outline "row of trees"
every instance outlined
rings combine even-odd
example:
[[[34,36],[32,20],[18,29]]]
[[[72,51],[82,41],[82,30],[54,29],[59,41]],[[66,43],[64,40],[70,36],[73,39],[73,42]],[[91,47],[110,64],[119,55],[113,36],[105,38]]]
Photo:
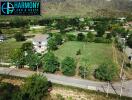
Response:
[[[38,68],[43,66],[43,70],[46,72],[54,73],[55,72],[60,69],[66,76],[67,75],[74,75],[75,73],[75,66],[76,68],[75,62],[73,58],[68,57],[63,60],[61,64],[62,67],[60,68],[60,64],[57,57],[51,52],[50,51],[47,53],[43,55],[36,53],[33,51],[33,47],[32,43],[28,42],[26,43],[24,43],[20,49],[16,49],[11,55],[11,60],[12,64],[16,65],[18,67],[24,67],[24,65],[27,65],[31,68],[29,69],[36,70]]]
[[[90,32],[88,33],[85,35],[82,33],[78,33],[77,36],[71,34],[67,34],[66,36],[68,40],[73,41],[81,41],[90,42],[103,43],[110,43],[112,38],[111,34],[110,37],[108,33],[106,37],[98,37],[92,33]]]

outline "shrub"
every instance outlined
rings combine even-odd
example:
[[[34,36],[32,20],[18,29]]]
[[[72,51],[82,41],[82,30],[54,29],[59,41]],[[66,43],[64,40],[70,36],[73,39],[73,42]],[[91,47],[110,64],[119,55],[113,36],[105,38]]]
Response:
[[[105,81],[112,81],[115,77],[116,76],[118,71],[116,66],[114,64],[110,63],[104,63],[100,65],[98,69],[96,69],[95,73],[95,77],[98,79]]]
[[[127,41],[128,46],[132,48],[132,35],[130,35]]]
[[[76,53],[76,55],[81,55],[81,50],[79,49]]]
[[[56,38],[51,37],[48,41],[48,49],[51,50],[55,50],[59,47],[57,47],[57,43],[55,39]]]
[[[16,98],[15,96],[13,100],[42,100],[42,98],[47,98],[47,97],[49,93],[49,91],[52,87],[51,82],[48,81],[47,78],[41,75],[39,75],[35,74],[27,78],[24,84],[22,85],[21,92],[17,94]]]
[[[89,42],[93,42],[95,39],[95,35],[90,32],[87,34],[86,41]]]
[[[96,37],[94,41],[96,43],[111,43],[113,41],[110,39],[106,39],[102,37]]]
[[[84,41],[85,37],[86,36],[82,33],[78,33],[77,38],[78,41]]]
[[[43,64],[43,67],[45,72],[47,72],[54,73],[59,67],[59,63],[57,59],[53,53],[49,52],[45,54],[43,58],[43,62],[42,60]]]
[[[26,40],[24,35],[20,33],[16,33],[14,36],[14,37],[16,40],[17,41],[25,41]]]
[[[61,45],[63,40],[62,37],[62,35],[60,34],[55,34],[55,36],[54,37],[57,44],[57,45]]]
[[[67,34],[66,36],[69,41],[75,41],[76,40],[76,36],[71,34]]]
[[[71,76],[75,75],[75,71],[76,67],[75,60],[74,59],[70,57],[66,57],[62,62],[61,65],[61,69],[64,75]]]
[[[25,43],[21,46],[21,50],[24,51],[32,51],[33,49],[33,44],[31,42],[27,42]]]

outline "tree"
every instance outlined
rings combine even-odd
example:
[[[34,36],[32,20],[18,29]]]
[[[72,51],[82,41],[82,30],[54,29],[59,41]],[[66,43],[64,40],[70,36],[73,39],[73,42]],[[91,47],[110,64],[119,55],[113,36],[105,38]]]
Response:
[[[20,42],[18,41],[25,41],[25,36],[24,35],[20,33],[16,33],[14,36],[15,40],[16,38],[16,41]]]
[[[0,100],[12,100],[12,98],[15,93],[15,92],[19,90],[19,87],[13,85],[9,83],[1,83],[0,81]]]
[[[85,38],[84,34],[82,33],[78,33],[77,38],[78,41],[83,41]]]
[[[65,33],[65,29],[67,28],[68,24],[66,19],[58,19],[56,24],[56,28],[60,30],[60,33]]]
[[[10,57],[12,64],[17,66],[18,67],[23,67],[25,64],[25,56],[24,52],[20,49],[15,49],[10,55]]]
[[[3,34],[2,30],[0,28],[0,35]]]
[[[41,75],[40,75],[35,74],[27,78],[21,89],[21,93],[17,95],[20,95],[16,97],[18,98],[14,98],[17,100],[41,100],[43,98],[47,99],[46,98],[49,94],[49,90],[51,90],[52,86],[51,82],[48,81],[47,78]]]
[[[27,42],[25,43],[21,46],[21,50],[24,51],[32,51],[33,49],[33,44],[31,42]]]
[[[96,30],[98,34],[96,34],[100,37],[102,37],[105,33],[105,32],[108,28],[108,23],[106,22],[102,22],[104,23],[99,23],[95,26],[95,30]]]
[[[98,79],[105,81],[112,81],[115,77],[116,76],[118,71],[116,66],[114,64],[110,63],[104,63],[100,65],[98,69],[96,69],[95,73],[95,77]]]
[[[43,68],[45,72],[47,72],[54,73],[57,69],[58,71],[59,66],[59,62],[58,61],[56,56],[55,58],[55,55],[51,52],[49,52],[45,54],[42,61],[43,63]]]
[[[36,70],[41,64],[41,61],[40,56],[34,53],[29,53],[25,58],[26,63],[32,70]]]
[[[93,42],[95,38],[95,35],[90,32],[87,34],[86,41],[91,42]]]
[[[132,35],[130,35],[127,41],[128,46],[131,48],[132,48]]]
[[[55,34],[55,38],[57,45],[61,45],[63,40],[61,34]]]
[[[48,49],[51,50],[55,50],[59,47],[57,47],[57,43],[55,39],[55,37],[54,39],[53,37],[49,39],[48,42]]]
[[[76,36],[72,34],[66,34],[67,39],[70,41],[75,41],[76,40]]]
[[[26,18],[21,18],[23,17],[19,18],[21,17],[16,17],[10,20],[10,26],[13,27],[18,27],[16,28],[23,27],[27,27],[29,24],[29,20]]]
[[[75,73],[76,66],[75,61],[74,59],[70,57],[66,57],[62,62],[61,65],[61,69],[64,75],[71,76],[73,76]]]

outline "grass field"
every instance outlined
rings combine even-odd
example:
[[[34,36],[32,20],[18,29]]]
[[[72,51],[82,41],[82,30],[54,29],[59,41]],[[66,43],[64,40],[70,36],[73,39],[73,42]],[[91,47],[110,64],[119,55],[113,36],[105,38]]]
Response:
[[[14,49],[20,48],[23,42],[16,42],[15,39],[10,39],[5,41],[1,43],[0,44],[0,60],[5,62],[9,62],[9,56]]]
[[[94,43],[88,43],[86,44],[85,42],[69,41],[71,42],[67,42],[60,47],[56,52],[55,50],[55,54],[59,59],[61,62],[65,57],[69,56],[70,57],[74,57],[72,58],[76,59],[76,54],[79,49],[81,50],[81,53],[79,62],[81,65],[85,63],[89,65],[98,65],[106,61],[113,60],[112,53],[112,45],[110,44]]]

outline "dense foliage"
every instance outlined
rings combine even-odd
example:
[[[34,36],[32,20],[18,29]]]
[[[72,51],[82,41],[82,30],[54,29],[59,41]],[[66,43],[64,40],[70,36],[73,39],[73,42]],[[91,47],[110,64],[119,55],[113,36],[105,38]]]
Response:
[[[23,67],[25,64],[25,53],[20,49],[15,49],[10,55],[10,57],[12,64],[18,67]]]
[[[36,70],[41,64],[41,57],[38,55],[34,53],[28,53],[26,57],[25,56],[26,65],[28,65],[32,70]]]
[[[61,65],[61,69],[64,75],[71,76],[75,75],[75,71],[76,67],[75,60],[74,59],[70,57],[66,57],[62,62]]]
[[[130,45],[128,46],[132,48],[132,35],[130,35],[127,41],[127,44]]]
[[[100,65],[98,69],[96,69],[95,73],[95,77],[98,79],[105,81],[112,81],[116,76],[118,71],[116,66],[114,64],[110,63],[104,63]]]
[[[21,33],[16,33],[14,36],[14,39],[15,37],[16,41],[20,42],[18,41],[25,41],[25,36]]]
[[[46,98],[49,94],[50,89],[51,91],[52,86],[51,82],[48,81],[47,78],[41,75],[40,75],[35,74],[27,78],[25,82],[22,86],[20,92],[16,93],[16,94],[13,99],[14,100],[41,100],[42,98]]]
[[[55,58],[55,55],[51,52],[47,52],[49,53],[44,54],[43,61],[42,59],[43,64],[43,68],[45,72],[47,72],[54,73],[57,69],[58,71],[59,66],[59,62],[58,61],[56,56]]]
[[[21,50],[24,51],[32,51],[33,49],[33,44],[31,42],[27,42],[25,43],[21,46]]]
[[[19,87],[13,85],[9,83],[0,83],[0,100],[11,100],[13,97],[15,93],[15,92],[19,90]]]
[[[51,37],[48,41],[48,49],[51,50],[56,50],[58,48],[57,45],[56,39],[53,37]]]

